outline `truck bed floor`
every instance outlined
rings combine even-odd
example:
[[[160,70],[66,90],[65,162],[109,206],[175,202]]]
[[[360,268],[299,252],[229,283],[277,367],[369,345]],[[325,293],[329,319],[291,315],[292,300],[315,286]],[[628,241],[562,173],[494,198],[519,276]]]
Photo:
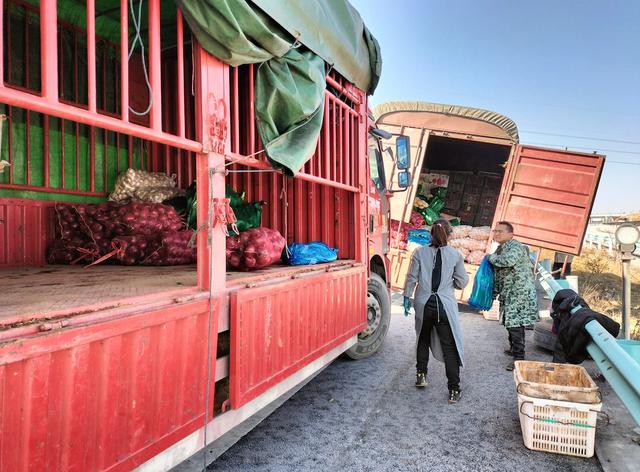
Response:
[[[125,298],[138,297],[196,286],[197,279],[196,266],[148,267],[96,266],[88,268],[77,266],[50,265],[45,267],[8,269],[0,271],[0,289],[1,293],[0,312],[0,323],[16,316],[40,315],[107,303],[120,301]]]

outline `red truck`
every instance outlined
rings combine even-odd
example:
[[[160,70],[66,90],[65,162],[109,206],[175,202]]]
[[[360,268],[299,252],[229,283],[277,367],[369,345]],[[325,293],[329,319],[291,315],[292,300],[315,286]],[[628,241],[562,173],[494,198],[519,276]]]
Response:
[[[449,217],[457,217],[463,225],[478,227],[492,227],[499,221],[508,221],[514,224],[516,238],[529,246],[575,255],[580,253],[605,159],[602,155],[536,147],[520,144],[517,125],[506,116],[490,111],[468,107],[409,101],[380,103],[374,110],[377,127],[394,135],[404,135],[411,140],[410,163],[412,181],[403,195],[391,199],[391,217],[406,224],[414,207],[420,186],[425,194],[430,176],[442,180],[436,185],[448,188],[442,212]],[[396,247],[391,250],[393,288],[403,289],[411,254],[408,250]],[[385,153],[387,167],[393,170],[393,160]],[[467,269],[472,275],[475,271],[475,265],[468,264]],[[389,180],[398,182],[398,178],[392,175]],[[463,300],[467,294],[459,294]]]
[[[255,102],[257,65],[231,66],[206,51],[183,17],[183,11],[169,2],[150,1],[140,18],[137,3],[125,0],[98,2],[4,0],[2,7],[2,48],[0,100],[4,115],[1,158],[10,164],[0,175],[0,265],[3,297],[0,316],[0,470],[167,470],[293,391],[344,352],[356,359],[376,352],[387,333],[390,311],[388,247],[389,193],[385,183],[381,139],[391,136],[375,128],[367,112],[367,94],[342,75],[339,60],[326,76],[322,126],[315,153],[292,178],[275,170],[265,156],[256,126]],[[197,183],[197,265],[168,267],[47,265],[46,250],[54,235],[55,203],[104,203],[119,174],[129,168],[174,174],[180,189]],[[261,225],[278,231],[290,242],[322,241],[340,251],[334,263],[306,266],[276,265],[256,272],[228,271],[225,263],[226,225],[216,217],[225,209],[225,184],[245,193],[248,201],[265,201]],[[134,52],[130,38],[141,34],[146,53]],[[360,18],[345,1],[356,26]]]

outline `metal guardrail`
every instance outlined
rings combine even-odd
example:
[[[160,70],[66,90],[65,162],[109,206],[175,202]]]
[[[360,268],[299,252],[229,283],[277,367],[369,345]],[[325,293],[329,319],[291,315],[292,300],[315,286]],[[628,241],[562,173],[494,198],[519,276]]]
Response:
[[[588,322],[585,328],[593,340],[587,346],[587,350],[597,366],[630,413],[634,420],[640,425],[640,356],[636,354],[637,358],[632,357],[629,352],[640,352],[640,341],[615,340],[596,320]],[[541,286],[552,300],[557,292],[563,288],[539,262],[536,268],[537,277]]]
[[[593,233],[588,232],[585,236],[584,241],[591,247],[596,246],[600,249],[606,249],[611,255],[617,246],[617,243],[613,234]],[[635,249],[634,254],[636,257],[640,257],[640,242],[638,242]]]
[[[593,340],[587,345],[587,350],[600,370],[637,423],[640,425],[640,364],[625,351],[620,342],[611,336],[596,320],[587,323],[585,328]]]

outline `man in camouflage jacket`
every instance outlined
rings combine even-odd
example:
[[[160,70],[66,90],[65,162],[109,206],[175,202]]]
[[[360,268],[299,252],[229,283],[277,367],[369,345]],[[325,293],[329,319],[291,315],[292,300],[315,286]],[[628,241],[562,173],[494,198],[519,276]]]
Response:
[[[525,326],[529,326],[539,319],[536,290],[532,265],[527,247],[513,238],[513,226],[507,222],[499,222],[494,231],[494,240],[500,244],[495,253],[489,256],[489,260],[493,267],[495,275],[494,284],[494,297],[498,296],[500,307],[500,321],[507,328],[509,335],[510,349],[504,352],[510,355],[516,360],[523,360],[525,353]],[[513,362],[507,366],[507,370],[513,370]]]

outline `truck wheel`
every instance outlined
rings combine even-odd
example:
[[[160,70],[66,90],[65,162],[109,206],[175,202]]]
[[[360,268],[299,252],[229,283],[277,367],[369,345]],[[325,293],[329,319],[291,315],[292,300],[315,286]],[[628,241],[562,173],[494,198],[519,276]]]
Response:
[[[358,343],[346,351],[346,355],[352,359],[361,359],[369,356],[375,353],[383,343],[389,328],[390,318],[390,296],[385,283],[381,277],[372,272],[368,282],[367,305],[367,313],[368,325],[366,329],[358,335]]]

